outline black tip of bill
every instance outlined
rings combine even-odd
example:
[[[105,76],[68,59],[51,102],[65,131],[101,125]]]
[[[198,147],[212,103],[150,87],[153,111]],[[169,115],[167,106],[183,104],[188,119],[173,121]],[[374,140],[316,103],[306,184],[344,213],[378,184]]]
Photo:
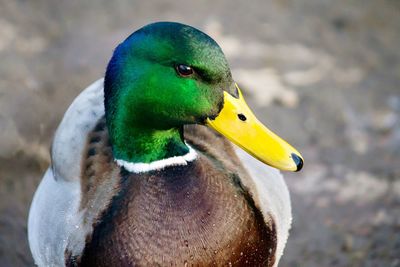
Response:
[[[293,153],[291,155],[293,160],[295,163],[297,167],[296,172],[300,171],[302,169],[303,165],[303,159],[301,158],[297,155]]]

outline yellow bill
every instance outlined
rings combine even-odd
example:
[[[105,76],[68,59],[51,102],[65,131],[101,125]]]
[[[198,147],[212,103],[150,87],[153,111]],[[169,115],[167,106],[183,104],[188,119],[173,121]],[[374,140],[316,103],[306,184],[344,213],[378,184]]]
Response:
[[[247,105],[238,86],[236,84],[239,94],[239,98],[236,98],[224,91],[224,106],[218,116],[213,120],[208,118],[206,124],[223,135],[250,154],[264,163],[276,168],[289,171],[299,171],[303,165],[303,159],[299,152],[285,141],[271,131],[258,120]]]

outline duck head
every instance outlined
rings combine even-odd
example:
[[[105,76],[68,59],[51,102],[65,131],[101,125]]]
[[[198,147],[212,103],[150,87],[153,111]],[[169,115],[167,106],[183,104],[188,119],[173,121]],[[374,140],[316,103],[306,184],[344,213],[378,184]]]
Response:
[[[116,48],[107,68],[104,85],[106,119],[115,158],[135,163],[136,162],[148,163],[157,160],[186,154],[189,150],[183,139],[183,125],[188,124],[201,124],[211,127],[264,163],[282,170],[297,171],[301,169],[303,161],[299,152],[260,123],[247,105],[240,90],[234,81],[227,61],[221,49],[215,41],[204,33],[190,26],[169,22],[158,22],[146,26],[135,32]]]

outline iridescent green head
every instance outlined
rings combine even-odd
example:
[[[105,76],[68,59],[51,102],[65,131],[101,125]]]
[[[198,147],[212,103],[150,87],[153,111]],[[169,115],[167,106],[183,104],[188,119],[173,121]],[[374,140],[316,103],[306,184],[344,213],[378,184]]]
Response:
[[[106,119],[115,158],[129,163],[148,163],[153,161],[186,154],[190,151],[183,139],[183,125],[196,123],[205,124],[222,134],[255,157],[265,163],[283,170],[299,171],[303,165],[303,160],[299,152],[260,123],[248,107],[239,89],[233,81],[228,64],[222,51],[215,41],[197,29],[183,24],[167,22],[160,22],[145,26],[131,35],[121,44],[116,49],[106,71],[104,87]]]
[[[217,117],[223,105],[223,91],[230,91],[233,95],[236,91],[227,60],[217,43],[207,35],[192,27],[178,23],[166,22],[158,22],[144,27],[135,32],[116,48],[107,68],[105,79],[105,100],[106,118],[114,153],[117,158],[133,162],[148,162],[171,156],[181,155],[187,153],[188,149],[182,138],[183,124],[203,123],[207,117]]]

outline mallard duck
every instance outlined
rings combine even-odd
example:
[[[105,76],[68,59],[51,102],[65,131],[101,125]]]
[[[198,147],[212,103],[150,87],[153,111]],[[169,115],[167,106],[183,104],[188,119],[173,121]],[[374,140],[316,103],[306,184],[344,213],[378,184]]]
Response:
[[[291,222],[291,210],[288,190],[279,171],[266,165],[283,170],[299,171],[304,163],[300,153],[260,123],[246,104],[240,89],[233,79],[226,59],[220,47],[211,37],[193,27],[173,22],[158,22],[143,27],[132,34],[116,48],[106,70],[105,77],[92,84],[76,98],[66,112],[55,134],[51,150],[51,165],[45,174],[34,196],[29,215],[28,232],[30,248],[37,266],[193,266],[277,266],[286,242]],[[243,149],[233,148],[231,142]]]

